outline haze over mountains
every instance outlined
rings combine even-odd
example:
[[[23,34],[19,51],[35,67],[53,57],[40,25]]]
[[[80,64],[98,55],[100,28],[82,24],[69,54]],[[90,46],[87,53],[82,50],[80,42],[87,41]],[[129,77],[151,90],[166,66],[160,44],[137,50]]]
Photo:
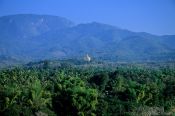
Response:
[[[60,17],[56,16],[43,15],[23,14],[18,15],[13,15],[0,17],[0,56],[1,62],[9,61],[28,61],[48,59],[74,58],[81,58],[88,53],[91,56],[96,59],[104,60],[117,61],[169,61],[175,60],[175,35],[171,35],[159,36],[143,32],[138,33],[123,29],[113,26],[96,22],[89,23],[85,24],[75,24],[71,21],[65,18]]]

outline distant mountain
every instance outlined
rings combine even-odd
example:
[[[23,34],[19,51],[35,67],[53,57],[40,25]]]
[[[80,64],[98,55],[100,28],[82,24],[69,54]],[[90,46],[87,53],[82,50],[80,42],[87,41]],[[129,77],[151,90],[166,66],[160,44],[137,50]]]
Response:
[[[59,17],[55,16],[43,15],[36,15],[29,14],[25,15],[19,15],[5,16],[0,18],[0,55],[11,56],[16,57],[21,59],[25,58],[29,59],[33,59],[38,58],[40,52],[38,50],[42,48],[40,46],[45,42],[50,41],[51,38],[51,37],[47,37],[50,38],[50,39],[46,40],[42,39],[36,39],[36,37],[38,37],[50,31],[59,31],[62,29],[68,28],[74,25],[72,22],[64,18]]]
[[[10,59],[12,58],[23,61],[28,61],[48,59],[74,58],[81,58],[87,53],[95,59],[115,61],[164,61],[175,60],[175,35],[171,35],[159,36],[150,34],[144,32],[138,33],[123,29],[113,26],[96,22],[75,25],[73,22],[64,18],[56,16],[44,15],[21,14],[19,15],[13,15],[0,17],[0,59],[5,57]]]

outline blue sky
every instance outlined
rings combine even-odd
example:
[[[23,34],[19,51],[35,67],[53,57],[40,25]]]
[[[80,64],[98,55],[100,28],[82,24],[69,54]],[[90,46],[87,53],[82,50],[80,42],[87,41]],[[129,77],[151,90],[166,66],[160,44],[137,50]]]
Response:
[[[162,35],[167,34],[175,34],[175,0],[0,0],[0,16],[15,14],[23,14],[27,13],[40,14],[45,14],[61,16],[71,20],[77,23],[85,23],[94,21],[113,25],[117,26],[121,28],[127,29],[138,32],[148,32],[154,34]]]

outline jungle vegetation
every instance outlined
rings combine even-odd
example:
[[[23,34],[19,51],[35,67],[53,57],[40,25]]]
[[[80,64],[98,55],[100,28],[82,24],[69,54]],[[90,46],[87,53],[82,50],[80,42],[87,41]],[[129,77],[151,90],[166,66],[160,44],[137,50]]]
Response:
[[[73,116],[120,116],[165,115],[172,115],[175,111],[175,68],[166,66],[166,67],[151,68],[139,66],[117,66],[113,69],[109,69],[101,67],[75,67],[71,65],[64,63],[60,66],[56,67],[51,67],[48,62],[44,62],[43,66],[36,66],[20,67],[1,69],[0,72],[0,115],[3,116]]]

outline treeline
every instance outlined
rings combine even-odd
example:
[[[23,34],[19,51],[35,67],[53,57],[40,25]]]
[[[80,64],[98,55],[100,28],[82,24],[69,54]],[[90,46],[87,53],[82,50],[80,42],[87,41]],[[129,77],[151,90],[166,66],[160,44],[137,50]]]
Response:
[[[108,70],[101,68],[74,68],[70,66],[59,67],[55,68],[51,68],[46,65],[43,67],[39,67],[4,69],[0,71],[0,116],[48,116],[46,115],[54,116],[56,115],[61,116],[119,116],[126,116],[159,115],[172,115],[175,111],[175,68],[166,68],[152,69],[137,67],[118,67],[114,70]]]

